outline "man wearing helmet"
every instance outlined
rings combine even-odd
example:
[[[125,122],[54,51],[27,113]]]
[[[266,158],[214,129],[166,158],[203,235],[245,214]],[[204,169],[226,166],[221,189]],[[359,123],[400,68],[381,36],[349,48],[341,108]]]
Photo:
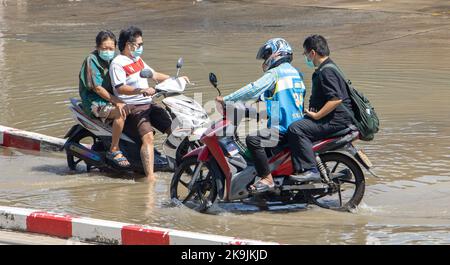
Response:
[[[216,101],[222,104],[229,102],[255,100],[261,98],[266,102],[266,106],[268,117],[267,128],[262,130],[257,131],[256,136],[246,136],[246,144],[254,159],[256,171],[261,179],[250,187],[251,193],[258,193],[270,191],[274,190],[274,182],[268,164],[268,158],[264,148],[269,147],[274,147],[281,142],[288,127],[292,122],[303,118],[303,99],[305,95],[305,87],[300,72],[290,64],[293,57],[292,49],[286,40],[280,38],[275,38],[267,41],[259,50],[255,59],[263,60],[262,67],[264,75],[256,81],[247,85],[225,97],[217,97]]]

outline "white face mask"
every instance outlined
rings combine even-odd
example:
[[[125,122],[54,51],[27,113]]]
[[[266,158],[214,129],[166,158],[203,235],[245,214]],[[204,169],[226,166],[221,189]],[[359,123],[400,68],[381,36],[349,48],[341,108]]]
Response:
[[[308,58],[306,53],[304,53],[305,63],[309,68],[314,68],[315,66],[313,62],[313,60],[311,60]],[[311,53],[312,49],[311,51],[307,54]]]
[[[305,64],[310,68],[314,68],[315,66],[312,60],[309,60],[307,56],[305,54],[304,58],[305,56]]]
[[[142,55],[143,51],[143,45],[141,46],[135,50],[131,52],[133,57],[140,57]]]
[[[103,59],[103,60],[108,62],[112,60],[113,59],[115,55],[115,51],[103,50],[99,50],[99,52],[98,52],[101,59]]]

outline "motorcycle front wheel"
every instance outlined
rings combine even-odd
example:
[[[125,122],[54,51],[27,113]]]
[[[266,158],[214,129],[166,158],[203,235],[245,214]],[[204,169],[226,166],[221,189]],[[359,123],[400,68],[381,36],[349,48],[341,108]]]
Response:
[[[191,209],[201,212],[206,212],[214,203],[217,197],[217,188],[211,168],[207,163],[201,163],[197,161],[197,157],[189,157],[183,161],[176,169],[171,181],[170,192],[171,199],[174,204],[182,204]],[[195,182],[193,182],[194,174],[197,174]]]
[[[315,204],[323,208],[341,211],[351,211],[357,208],[364,195],[365,189],[365,182],[364,175],[361,168],[355,160],[343,153],[334,152],[332,153],[326,153],[320,156],[321,160],[333,182],[333,187],[326,190],[321,190],[313,192],[309,194],[310,200]]]

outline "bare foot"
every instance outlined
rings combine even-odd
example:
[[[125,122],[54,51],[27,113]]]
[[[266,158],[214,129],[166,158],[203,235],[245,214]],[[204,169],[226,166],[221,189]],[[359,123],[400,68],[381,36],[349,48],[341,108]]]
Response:
[[[157,178],[157,175],[153,174],[155,175],[147,176],[147,180],[150,182],[156,182]]]

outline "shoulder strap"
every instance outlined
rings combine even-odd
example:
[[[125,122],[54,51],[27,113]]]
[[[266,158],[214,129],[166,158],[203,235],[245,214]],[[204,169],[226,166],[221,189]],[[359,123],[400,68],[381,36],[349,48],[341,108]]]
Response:
[[[322,67],[320,70],[321,73],[324,68],[331,68],[335,70],[336,70],[336,71],[344,80],[346,82],[351,84],[350,80],[347,80],[347,79],[341,69],[338,67],[333,63],[328,63],[323,66]]]

